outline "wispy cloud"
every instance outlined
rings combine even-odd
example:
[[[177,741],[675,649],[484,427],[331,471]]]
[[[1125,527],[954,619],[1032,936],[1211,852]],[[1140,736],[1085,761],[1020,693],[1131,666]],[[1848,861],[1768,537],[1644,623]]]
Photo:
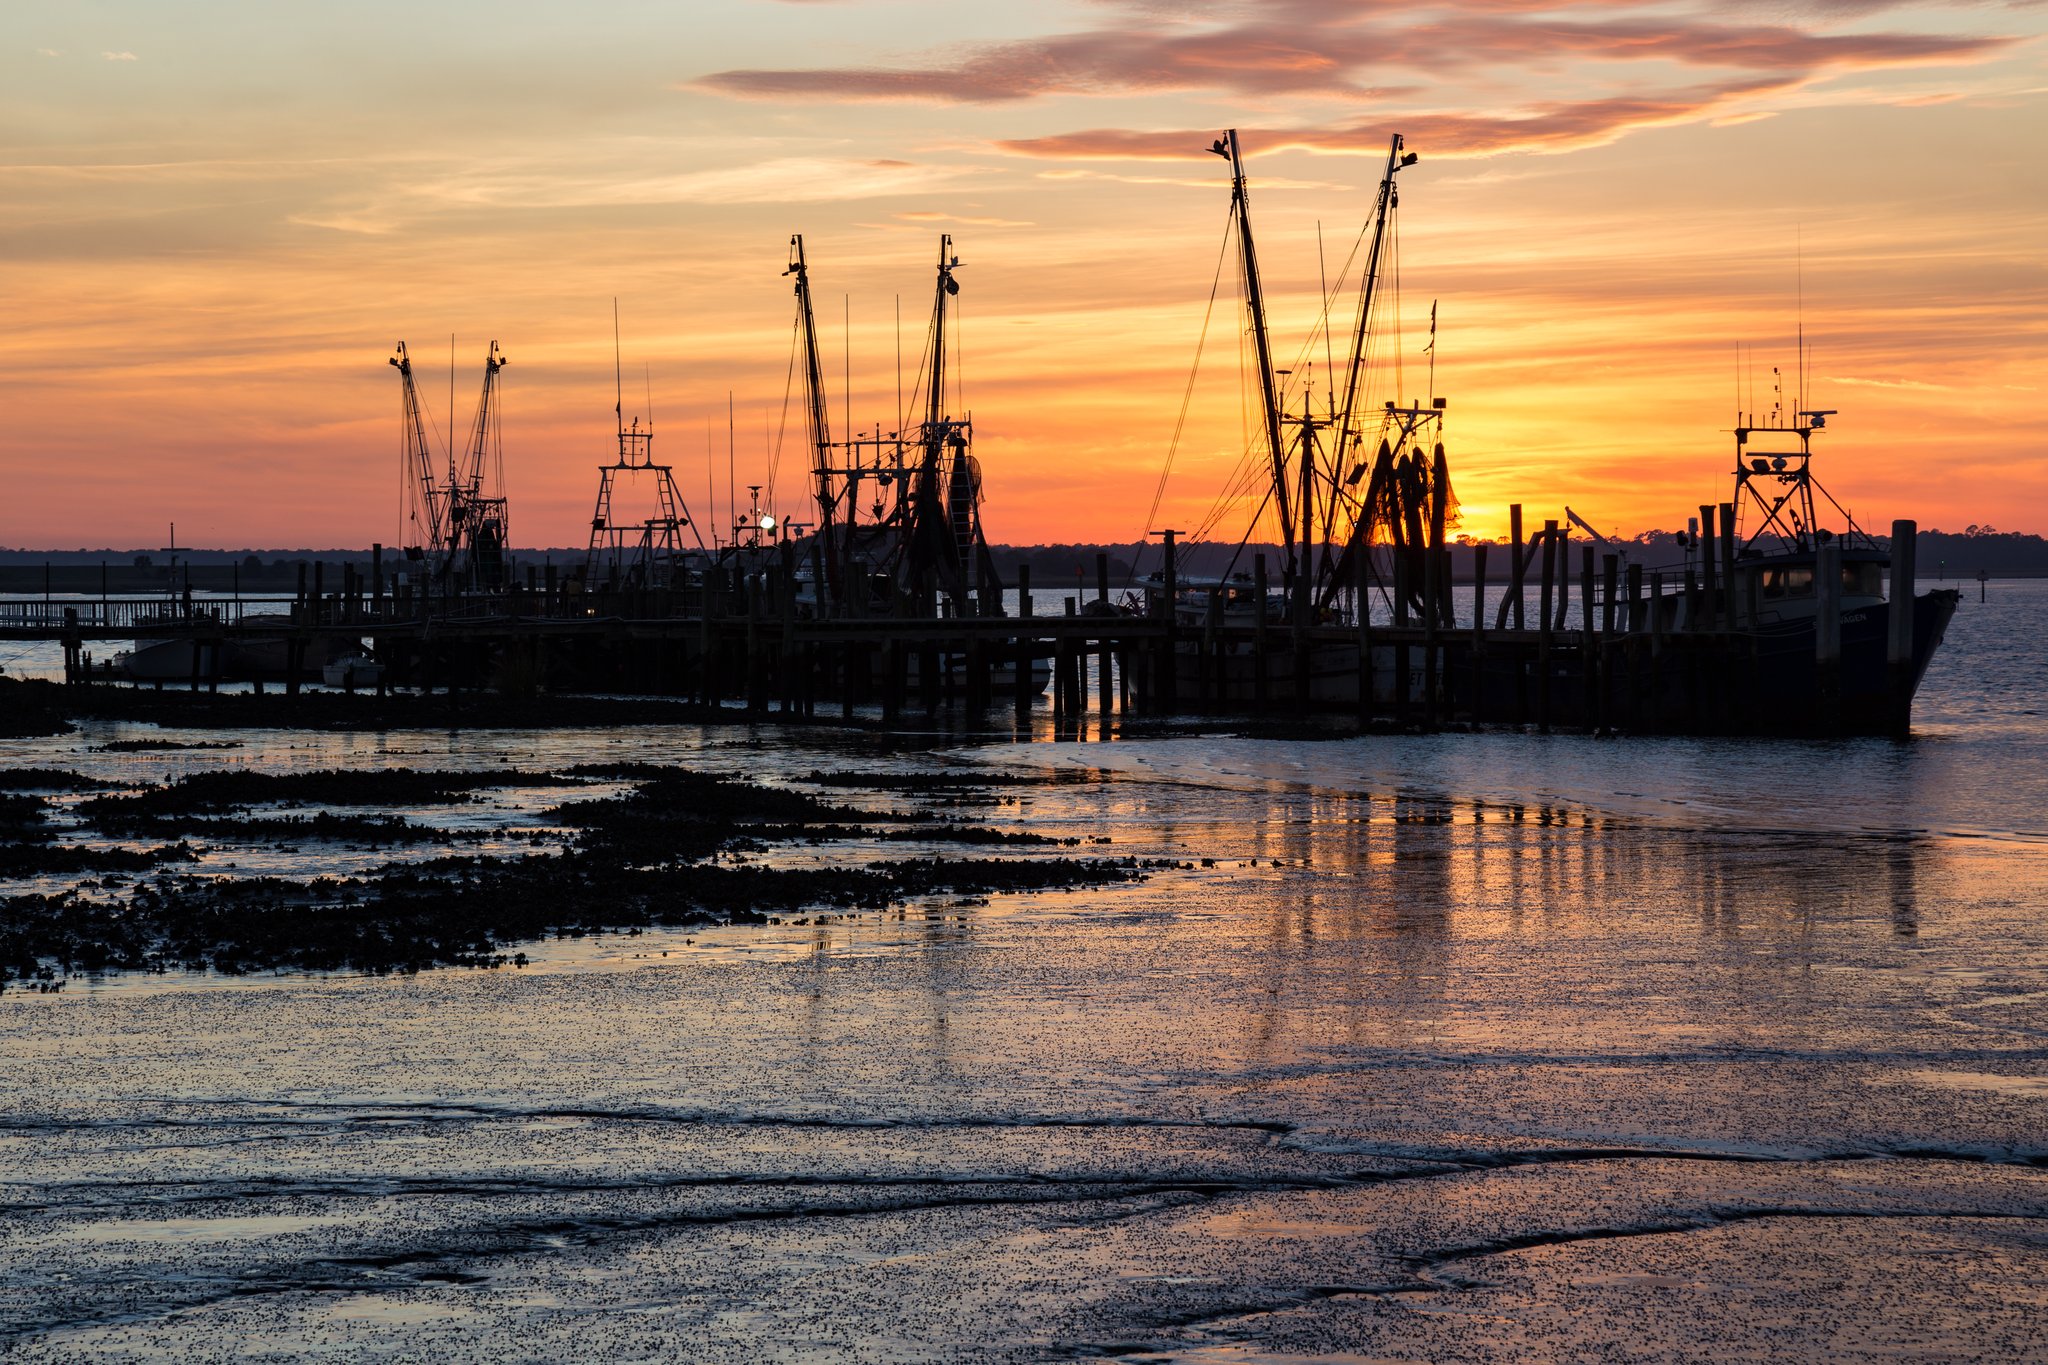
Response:
[[[971,104],[1001,103],[1058,95],[1112,96],[1164,92],[1211,92],[1242,96],[1284,95],[1384,100],[1412,91],[1375,82],[1374,73],[1457,70],[1561,61],[1647,62],[1759,72],[1803,73],[1977,60],[2004,50],[2014,41],[2000,36],[1904,33],[1824,33],[1781,24],[1731,24],[1660,12],[1598,22],[1480,12],[1432,12],[1416,22],[1385,21],[1367,9],[1365,21],[1330,19],[1317,28],[1263,17],[1259,21],[1191,31],[1183,26],[1118,27],[973,47],[920,66],[728,70],[696,80],[697,89],[744,98],[823,101],[917,101]]]
[[[1246,129],[1244,141],[1261,151],[1294,150],[1334,154],[1377,154],[1384,151],[1389,128],[1397,127],[1415,146],[1429,148],[1433,156],[1474,157],[1513,151],[1568,151],[1608,143],[1633,130],[1691,122],[1716,115],[1740,100],[1792,90],[1799,80],[1748,80],[1657,95],[1630,95],[1574,102],[1553,102],[1506,114],[1413,113],[1345,125]],[[1215,130],[1145,131],[1098,129],[1068,134],[999,142],[1003,150],[1030,157],[1093,160],[1188,160],[1206,157]]]
[[[62,50],[56,49],[40,47],[36,49],[37,55],[47,58],[55,58],[62,56]]]
[[[104,51],[100,54],[103,60],[114,62],[133,62],[139,60],[138,56],[131,51]]]
[[[892,214],[895,219],[910,223],[951,223],[972,226],[995,227],[1030,227],[1035,225],[1031,222],[997,217],[971,216],[934,211],[911,211]]]

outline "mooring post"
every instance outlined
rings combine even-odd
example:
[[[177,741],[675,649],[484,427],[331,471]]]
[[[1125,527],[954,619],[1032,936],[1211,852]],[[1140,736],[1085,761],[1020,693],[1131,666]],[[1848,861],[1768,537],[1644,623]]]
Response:
[[[1097,551],[1096,558],[1097,602],[1106,608],[1109,598],[1109,557],[1106,551]]]
[[[1488,543],[1478,542],[1473,547],[1473,619],[1472,623],[1469,712],[1473,720],[1485,720],[1484,692],[1485,688],[1484,656],[1485,652],[1485,597],[1487,577]]]
[[[1021,723],[1029,716],[1031,707],[1034,653],[1033,642],[1030,637],[1020,633],[1013,641],[1013,705],[1017,720]],[[1028,566],[1019,566],[1020,585],[1028,585]],[[1029,619],[1029,610],[1022,612],[1022,618]]]
[[[1033,617],[1033,606],[1031,590],[1031,572],[1029,563],[1018,565],[1017,579],[1019,598],[1019,617],[1027,619]]]
[[[1663,576],[1661,572],[1651,574],[1647,604],[1650,641],[1649,694],[1650,720],[1654,726],[1661,728],[1665,711],[1664,692],[1665,614],[1663,608]]]
[[[1100,721],[1105,727],[1114,710],[1113,665],[1112,640],[1105,636],[1096,639],[1097,695]]]
[[[1720,578],[1723,603],[1723,628],[1731,631],[1741,628],[1735,576],[1736,550],[1735,506],[1731,503],[1721,503],[1719,507],[1719,534]]]
[[[1916,522],[1908,518],[1893,522],[1890,549],[1890,596],[1887,625],[1888,694],[1890,706],[1889,729],[1896,738],[1909,735],[1914,673],[1916,597]]]
[[[1582,723],[1589,727],[1604,726],[1604,706],[1601,699],[1602,660],[1596,628],[1598,622],[1595,607],[1595,548],[1589,543],[1581,547],[1581,593],[1582,617],[1580,637],[1583,660],[1582,675]]]
[[[1719,628],[1716,561],[1717,555],[1716,508],[1712,505],[1699,505],[1700,526],[1696,548],[1698,552],[1700,604],[1692,614],[1696,617],[1691,627],[1695,630],[1713,630]]]
[[[1600,618],[1600,629],[1603,636],[1612,636],[1617,628],[1618,602],[1621,580],[1619,555],[1609,551],[1601,556],[1601,569],[1603,596]]]
[[[1514,629],[1519,632],[1525,628],[1524,604],[1523,600],[1526,584],[1522,504],[1510,504],[1512,555],[1510,569],[1510,599]]]
[[[1572,576],[1570,551],[1572,545],[1569,526],[1559,526],[1557,532],[1556,581],[1557,597],[1555,607],[1554,632],[1561,635],[1567,628]]]
[[[1627,663],[1628,721],[1632,728],[1639,727],[1641,688],[1641,637],[1644,626],[1641,603],[1643,576],[1641,565],[1632,563],[1627,568],[1627,609],[1625,621]]]
[[[1165,563],[1163,576],[1164,596],[1162,607],[1165,628],[1157,650],[1157,657],[1153,672],[1151,693],[1155,710],[1162,714],[1171,713],[1177,706],[1177,687],[1175,654],[1177,649],[1177,624],[1175,611],[1178,587],[1177,570],[1177,530],[1162,530]]]
[[[1555,581],[1558,577],[1559,540],[1556,521],[1546,521],[1541,576],[1541,590],[1537,653],[1537,710],[1539,730],[1548,734],[1551,718],[1551,650],[1554,622],[1551,610]]]

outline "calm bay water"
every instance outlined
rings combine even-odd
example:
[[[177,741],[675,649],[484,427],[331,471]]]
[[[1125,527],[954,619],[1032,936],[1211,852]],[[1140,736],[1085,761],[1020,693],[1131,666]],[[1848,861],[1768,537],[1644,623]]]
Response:
[[[1013,788],[1003,820],[1193,864],[1110,890],[925,903],[838,923],[725,928],[531,945],[532,967],[400,976],[128,977],[0,998],[0,1350],[22,1360],[217,1358],[907,1360],[1127,1358],[1207,1361],[1528,1359],[2019,1359],[2048,1353],[2048,655],[2048,583],[1969,593],[1922,693],[1912,742],[1777,743],[1493,734],[1284,743],[1212,738],[1070,743],[678,727],[651,733],[171,734],[239,743],[216,752],[93,753],[134,726],[0,745],[0,763],[147,777],[212,766],[546,766],[629,756],[791,781],[812,770],[1099,770],[1106,781]],[[206,867],[308,875],[382,861],[348,848],[220,848]],[[553,798],[513,789],[460,816],[512,836]]]

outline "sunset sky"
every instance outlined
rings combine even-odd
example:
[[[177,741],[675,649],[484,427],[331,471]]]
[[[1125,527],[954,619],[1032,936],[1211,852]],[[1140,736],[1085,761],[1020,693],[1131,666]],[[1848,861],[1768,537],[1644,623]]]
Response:
[[[72,3],[0,11],[0,546],[158,545],[170,520],[196,546],[358,545],[399,539],[399,394],[390,348],[410,343],[436,420],[446,421],[449,334],[456,336],[456,421],[468,421],[489,341],[504,348],[505,458],[516,544],[581,545],[612,426],[612,299],[620,301],[629,416],[652,405],[658,445],[705,521],[708,425],[723,516],[727,394],[736,412],[739,483],[763,482],[791,359],[787,237],[804,233],[822,317],[834,428],[843,427],[844,319],[850,315],[853,422],[895,427],[897,298],[907,365],[919,353],[939,232],[956,236],[965,373],[995,542],[1130,540],[1141,536],[1187,382],[1227,219],[1228,168],[1204,149],[1226,127],[1241,129],[1281,363],[1300,352],[1318,313],[1318,233],[1333,278],[1367,216],[1390,132],[1422,158],[1402,179],[1400,259],[1405,389],[1425,393],[1428,310],[1439,303],[1436,390],[1450,400],[1447,445],[1470,533],[1502,531],[1509,501],[1633,534],[1726,496],[1738,344],[1752,347],[1758,409],[1802,319],[1812,349],[1810,406],[1834,408],[1821,475],[1865,523],[2047,531],[2048,10],[2033,4],[1658,4],[1467,0],[1430,4],[1080,0],[1020,7],[901,0],[435,4]],[[1227,275],[1160,525],[1199,524],[1244,448],[1235,286]],[[800,413],[790,406],[780,510],[799,513]]]

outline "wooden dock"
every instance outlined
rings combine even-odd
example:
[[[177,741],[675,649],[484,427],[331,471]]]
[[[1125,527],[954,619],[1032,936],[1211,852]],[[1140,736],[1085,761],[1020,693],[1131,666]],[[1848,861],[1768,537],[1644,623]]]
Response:
[[[1220,587],[1196,613],[1169,574],[1138,615],[1111,606],[1105,570],[1092,600],[1063,596],[1058,614],[1037,614],[1027,575],[1012,616],[811,617],[794,578],[773,564],[749,576],[713,574],[710,584],[662,592],[588,593],[541,581],[493,596],[430,600],[349,578],[332,592],[316,580],[293,597],[0,599],[0,638],[62,641],[68,681],[83,686],[113,679],[89,644],[191,640],[189,676],[156,683],[214,689],[225,681],[275,682],[291,693],[320,674],[310,660],[367,644],[384,667],[377,689],[625,692],[674,695],[796,717],[877,707],[885,718],[946,707],[1030,709],[1048,695],[1054,715],[1343,716],[1367,725],[1428,728],[1468,722],[1623,732],[1786,733],[1901,732],[1924,661],[1947,618],[1935,592],[1917,600],[1914,611],[1830,631],[1765,625],[1714,576],[1672,584],[1582,546],[1576,618],[1566,615],[1573,585],[1554,555],[1544,555],[1541,590],[1527,603],[1512,577],[1505,598],[1489,596],[1482,559],[1467,621],[1322,623],[1225,622]],[[229,661],[261,644],[278,653],[284,664],[270,675],[237,676]],[[1910,557],[1895,568],[1893,590],[1912,602]]]

